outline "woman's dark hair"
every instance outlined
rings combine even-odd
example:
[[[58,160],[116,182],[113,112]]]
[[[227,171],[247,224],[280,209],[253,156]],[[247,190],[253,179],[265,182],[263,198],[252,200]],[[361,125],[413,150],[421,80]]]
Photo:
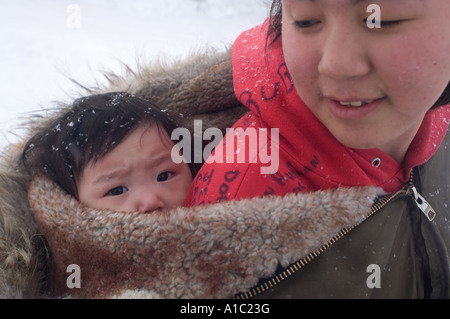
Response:
[[[124,92],[108,93],[88,96],[77,99],[73,102],[72,107],[44,129],[40,131],[29,140],[25,146],[21,159],[25,166],[32,170],[36,170],[56,182],[68,193],[78,199],[76,180],[87,162],[99,160],[122,141],[132,131],[142,125],[157,126],[167,132],[170,138],[173,130],[178,127],[177,123],[169,113],[163,111],[157,106],[151,102]]]
[[[273,0],[270,9],[269,14],[269,18],[270,16],[268,31],[266,37],[266,47],[276,42],[281,35],[282,29],[282,1],[280,0]]]
[[[272,2],[269,14],[270,14],[269,26],[268,31],[266,37],[266,48],[269,44],[269,46],[275,42],[280,38],[282,31],[282,0],[272,0]],[[440,97],[431,108],[432,109],[449,104],[450,102],[450,80],[447,86],[443,93]]]
[[[437,108],[438,107],[446,105],[450,103],[450,81],[443,93],[438,100],[434,105],[432,108],[433,109]]]

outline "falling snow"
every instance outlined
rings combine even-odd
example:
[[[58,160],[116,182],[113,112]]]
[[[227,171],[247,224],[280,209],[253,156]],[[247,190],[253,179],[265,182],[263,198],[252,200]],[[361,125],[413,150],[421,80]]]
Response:
[[[54,106],[53,101],[68,102],[68,96],[77,95],[78,89],[68,78],[69,76],[85,85],[93,85],[101,76],[101,71],[106,70],[120,73],[122,69],[121,61],[134,68],[138,59],[156,59],[163,56],[168,60],[185,56],[194,51],[208,46],[222,49],[230,45],[240,33],[262,22],[267,17],[268,7],[266,0],[171,0],[159,1],[137,0],[97,0],[60,1],[48,0],[19,0],[2,3],[0,13],[0,38],[2,45],[0,52],[0,139],[0,148],[16,140],[17,134],[21,134],[19,124],[32,112],[41,111]],[[68,6],[74,4],[78,5],[80,12],[79,27],[69,22]]]

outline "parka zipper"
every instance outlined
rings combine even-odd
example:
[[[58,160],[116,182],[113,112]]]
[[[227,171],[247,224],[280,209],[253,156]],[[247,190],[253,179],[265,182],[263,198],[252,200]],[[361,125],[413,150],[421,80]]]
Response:
[[[414,184],[414,177],[415,171],[413,170],[415,169],[411,170],[410,179],[408,183],[404,188],[405,190],[405,194],[412,196],[416,204],[421,211],[422,211],[429,221],[431,221],[435,218],[436,214],[435,210],[432,207],[429,203],[417,190]]]
[[[429,221],[431,221],[435,218],[436,214],[435,210],[432,207],[417,191],[417,190],[414,185],[408,189],[407,193],[413,196],[414,199],[418,207],[425,215]]]
[[[352,226],[343,229],[317,250],[309,254],[288,267],[282,272],[274,276],[268,280],[246,292],[240,293],[235,296],[234,299],[247,299],[252,298],[272,288],[285,279],[289,277],[306,265],[332,245],[339,239],[356,227],[357,226]],[[419,194],[414,184],[414,171],[412,169],[409,182],[400,190],[393,194],[381,195],[372,206],[370,211],[366,216],[363,221],[367,219],[380,210],[390,202],[399,196],[406,194],[412,196],[419,209],[424,213],[428,220],[432,221],[436,215],[436,213],[429,203]]]

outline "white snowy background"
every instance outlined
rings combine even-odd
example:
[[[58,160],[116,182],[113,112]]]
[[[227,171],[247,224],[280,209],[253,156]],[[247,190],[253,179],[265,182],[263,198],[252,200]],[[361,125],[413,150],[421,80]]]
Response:
[[[120,61],[134,67],[137,58],[150,60],[162,57],[166,60],[181,58],[194,50],[207,47],[224,48],[228,45],[243,31],[262,22],[268,15],[268,0],[69,0],[20,0],[10,1],[0,0],[0,150],[9,144],[17,141],[21,133],[20,124],[24,117],[54,106],[53,101],[67,101],[71,93],[78,89],[68,78],[69,76],[86,85],[92,84],[101,77],[99,71],[106,70],[121,72],[122,68]]]

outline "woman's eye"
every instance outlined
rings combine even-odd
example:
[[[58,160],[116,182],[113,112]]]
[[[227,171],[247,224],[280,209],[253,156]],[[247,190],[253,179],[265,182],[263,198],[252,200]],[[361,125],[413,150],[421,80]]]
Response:
[[[294,22],[294,25],[299,28],[302,29],[308,28],[313,26],[321,22],[318,20],[314,20],[314,19],[312,20],[298,20]]]
[[[161,173],[157,176],[157,181],[159,182],[163,182],[169,180],[172,176],[173,178],[174,173],[169,171]]]
[[[396,25],[402,22],[401,20],[393,20],[389,21],[380,21],[380,24],[381,28],[391,27]]]
[[[393,27],[403,22],[403,20],[389,20],[385,21],[379,21],[379,28],[381,29],[386,28]],[[366,19],[364,21],[367,25],[367,19]]]
[[[127,188],[123,186],[118,186],[120,187],[116,187],[108,191],[106,195],[109,196],[118,196],[123,194],[127,192],[128,190]]]

